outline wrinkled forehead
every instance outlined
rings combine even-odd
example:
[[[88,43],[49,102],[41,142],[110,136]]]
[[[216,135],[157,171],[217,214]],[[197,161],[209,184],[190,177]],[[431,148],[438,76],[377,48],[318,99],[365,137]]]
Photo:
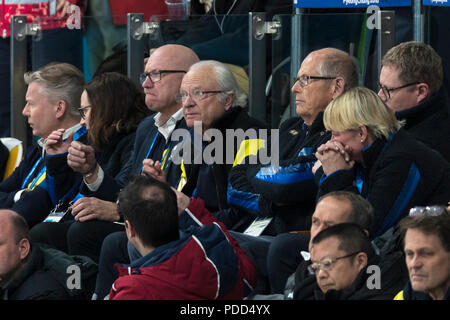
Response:
[[[317,52],[312,52],[302,61],[300,69],[298,75],[300,76],[304,74],[309,75],[318,75],[319,71],[319,68],[325,56],[323,53]]]
[[[197,68],[189,71],[188,73],[184,75],[183,80],[182,78],[181,88],[185,90],[190,89],[217,89],[217,83],[216,76],[212,69],[207,67],[200,67],[202,68]]]

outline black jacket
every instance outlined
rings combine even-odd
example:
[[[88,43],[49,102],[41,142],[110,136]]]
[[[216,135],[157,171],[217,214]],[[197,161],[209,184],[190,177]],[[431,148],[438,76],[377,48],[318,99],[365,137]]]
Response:
[[[60,300],[89,299],[95,286],[95,282],[97,270],[97,266],[93,261],[86,257],[76,256],[70,256],[58,250],[47,248],[43,248],[33,244],[28,259],[24,268],[7,284],[6,288],[0,289],[0,300]],[[67,285],[70,276],[75,273],[68,269],[70,265],[75,265],[80,268],[81,284],[80,289],[75,288],[71,289]]]
[[[142,161],[147,158],[155,160],[161,160],[163,152],[166,148],[170,148],[176,144],[166,140],[159,132],[154,119],[156,113],[144,118],[137,128],[134,142],[127,151],[129,151],[125,156],[127,160],[122,165],[119,172],[112,174],[106,172],[102,183],[97,191],[93,192],[89,191],[85,185],[81,191],[90,196],[94,196],[100,199],[108,201],[116,201],[119,192],[128,182],[131,177],[140,173],[142,169]],[[176,125],[176,129],[182,128],[186,128],[186,124],[183,118]]]
[[[370,146],[363,151],[364,167],[357,163],[351,170],[339,170],[325,177],[321,168],[316,171],[316,180],[319,184],[319,196],[336,190],[348,190],[359,193],[371,203],[375,210],[375,220],[370,233],[375,238],[397,224],[399,220],[408,214],[410,208],[415,206],[438,205],[446,205],[450,198],[450,164],[436,151],[429,148],[422,143],[418,141],[404,130],[400,129],[397,133],[391,135],[390,140],[378,139]],[[361,189],[356,187],[362,185]]]
[[[413,108],[397,112],[396,115],[399,120],[405,120],[406,122],[404,128],[417,139],[425,144],[441,153],[446,160],[450,162],[450,104],[448,96],[443,86],[440,90],[428,99]]]
[[[274,217],[268,227],[264,230],[263,234],[275,235],[280,233],[297,230],[310,230],[311,215],[314,209],[317,191],[317,187],[314,182],[314,177],[311,170],[316,160],[314,153],[319,146],[330,139],[330,133],[325,130],[323,123],[323,113],[319,113],[315,120],[309,128],[304,127],[304,121],[297,117],[286,120],[280,127],[279,134],[279,168],[275,169],[272,165],[252,164],[244,164],[235,166],[232,170],[230,176],[230,184],[228,192],[229,202],[241,210],[254,216],[265,217]]]
[[[392,300],[401,287],[402,288],[407,280],[408,274],[402,263],[404,259],[402,252],[398,252],[385,256],[382,260],[379,256],[375,256],[370,259],[367,266],[362,269],[350,287],[340,290],[328,290],[325,294],[321,291],[317,284],[315,275],[310,275],[306,267],[311,263],[303,261],[297,269],[295,279],[294,299],[299,300]],[[380,279],[379,288],[369,288],[368,284],[373,285],[377,283],[370,278],[375,272],[367,268],[372,265],[378,266],[380,271]]]
[[[25,218],[30,228],[39,223],[47,216],[54,205],[54,202],[60,199],[55,199],[50,196],[49,187],[51,183],[47,180],[48,176],[48,167],[44,169],[46,162],[43,155],[43,149],[37,143],[33,143],[33,145],[29,146],[24,158],[8,179],[0,183],[0,208],[8,208],[14,210]],[[27,187],[38,176],[46,178],[40,184],[36,184],[36,187],[31,191],[22,194],[21,198],[16,202],[14,202],[14,197],[17,192]],[[86,135],[84,130],[78,130],[79,135],[76,139],[81,141],[85,141]],[[73,187],[67,183],[67,188]]]
[[[67,153],[46,157],[48,177],[54,181],[54,191],[58,200],[67,195],[66,202],[72,200],[79,192],[84,195],[90,195],[91,192],[83,182],[82,175],[73,171],[67,164]],[[97,160],[106,175],[115,177],[129,159],[131,154],[135,138],[135,132],[127,134],[125,133],[116,133],[111,137],[107,147],[104,151],[96,153]],[[77,186],[75,189],[73,186]]]
[[[424,292],[416,291],[413,290],[410,281],[408,281],[402,291],[397,294],[394,300],[432,300],[431,296]],[[450,286],[447,290],[445,297],[444,295],[444,300],[450,300]]]
[[[236,224],[240,224],[247,219],[231,209],[228,203],[227,196],[227,188],[230,172],[233,164],[226,161],[227,157],[234,159],[239,148],[237,140],[233,141],[234,152],[233,156],[227,155],[227,144],[225,141],[227,137],[226,132],[227,128],[232,130],[241,129],[245,131],[249,129],[255,129],[257,133],[258,129],[265,129],[268,127],[259,121],[249,116],[246,109],[238,106],[235,106],[226,111],[224,115],[212,124],[211,127],[220,131],[224,139],[222,144],[223,148],[222,154],[224,155],[223,163],[219,163],[215,162],[211,164],[206,163],[187,165],[186,169],[188,177],[186,187],[182,190],[188,194],[192,191],[193,196],[201,198],[205,201],[205,207],[213,213],[217,219],[225,224],[231,230]]]

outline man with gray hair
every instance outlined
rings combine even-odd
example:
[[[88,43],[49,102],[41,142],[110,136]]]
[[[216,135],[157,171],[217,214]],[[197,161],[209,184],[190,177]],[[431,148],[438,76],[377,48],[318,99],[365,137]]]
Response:
[[[56,129],[66,129],[64,137],[72,135],[75,140],[85,136],[85,129],[79,125],[80,115],[78,111],[81,95],[85,81],[82,73],[75,67],[66,63],[52,63],[33,72],[25,73],[24,78],[28,86],[26,94],[26,105],[21,113],[26,117],[35,137],[40,138],[37,143],[29,147],[21,163],[7,180],[0,183],[0,208],[7,208],[12,209],[22,215],[30,227],[42,221],[49,213],[50,209],[55,206],[59,199],[53,199],[48,191],[51,183],[47,180],[44,156],[44,146],[48,135]]]
[[[450,104],[446,89],[443,85],[443,72],[442,59],[431,46],[421,42],[410,41],[398,45],[390,49],[382,59],[382,67],[379,79],[380,89],[378,93],[388,107],[395,111],[398,119],[406,122],[404,128],[416,138],[442,154],[450,162],[450,119],[449,110]]]
[[[234,76],[230,70],[222,63],[214,60],[205,60],[192,65],[183,79],[177,99],[182,105],[184,118],[188,127],[193,130],[189,140],[184,137],[180,145],[192,148],[191,158],[183,159],[183,170],[184,174],[186,186],[183,191],[195,191],[195,196],[203,199],[207,208],[216,215],[217,219],[225,223],[228,228],[233,228],[240,220],[241,216],[235,216],[229,207],[227,200],[227,191],[228,177],[240,145],[249,139],[258,137],[258,129],[267,129],[266,125],[249,116],[246,109],[247,101],[247,96],[241,92]],[[200,153],[196,153],[196,139],[203,139]],[[256,134],[251,137],[237,135],[237,131],[250,132]],[[210,154],[205,151],[214,145],[218,147]],[[214,133],[221,135],[223,141],[219,144]],[[156,169],[151,175],[155,178],[161,179]],[[202,154],[202,159],[194,158],[198,154]],[[226,143],[231,137],[232,143]]]
[[[358,78],[357,65],[354,59],[345,52],[334,48],[325,48],[310,53],[303,61],[291,90],[295,95],[297,117],[290,118],[281,124],[279,131],[279,168],[271,165],[255,164],[246,165],[238,163],[233,168],[230,175],[230,184],[228,190],[228,201],[242,212],[247,212],[249,217],[257,217],[257,223],[252,223],[245,233],[258,236],[262,234],[274,236],[280,233],[298,230],[310,230],[310,218],[314,208],[317,190],[311,170],[316,160],[314,154],[317,147],[330,138],[330,133],[325,130],[322,119],[324,110],[330,102],[348,89],[358,85]],[[252,156],[247,153],[244,158]]]

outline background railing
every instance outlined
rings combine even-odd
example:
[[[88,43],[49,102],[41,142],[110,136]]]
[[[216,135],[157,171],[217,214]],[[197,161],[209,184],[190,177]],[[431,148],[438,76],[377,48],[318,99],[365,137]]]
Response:
[[[243,15],[194,16],[187,13],[152,16],[146,21],[143,14],[131,13],[122,17],[84,17],[82,23],[82,69],[87,81],[91,79],[99,65],[107,57],[115,52],[117,63],[132,80],[138,83],[138,76],[144,69],[144,60],[152,49],[166,43],[179,43],[192,47],[202,59],[214,59],[230,64],[242,87],[249,97],[249,114],[268,123],[272,127],[277,127],[286,118],[295,115],[295,107],[290,90],[302,60],[310,51],[325,47],[335,47],[350,53],[360,62],[361,84],[376,91],[381,58],[388,49],[401,42],[412,40],[425,41],[438,48],[448,39],[433,34],[433,14],[450,4],[444,0],[404,1],[389,1],[379,0],[380,10],[368,11],[368,4],[343,9],[344,0],[334,1],[299,0],[294,3],[294,14],[269,16],[265,13],[255,12]],[[22,15],[12,18],[11,55],[11,135],[27,143],[30,137],[25,119],[21,113],[25,103],[26,86],[23,80],[24,71],[34,70],[31,62],[33,56],[43,54],[34,50],[31,44],[41,41],[48,35],[34,25],[27,26]],[[99,37],[96,41],[96,32],[101,29],[109,35],[107,39]],[[111,19],[118,21],[126,21],[126,24],[118,25],[111,24]],[[443,56],[444,64],[448,72],[448,56]]]

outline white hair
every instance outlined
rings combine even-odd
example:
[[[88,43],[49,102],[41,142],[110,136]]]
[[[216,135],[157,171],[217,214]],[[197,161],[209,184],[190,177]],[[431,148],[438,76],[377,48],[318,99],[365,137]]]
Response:
[[[247,104],[247,95],[240,90],[237,82],[232,72],[222,63],[218,61],[212,60],[203,60],[192,65],[189,69],[189,71],[204,67],[209,67],[213,69],[215,73],[217,82],[219,89],[225,91],[219,95],[221,102],[225,102],[226,98],[232,94],[233,100],[232,107],[238,106],[245,107]]]

